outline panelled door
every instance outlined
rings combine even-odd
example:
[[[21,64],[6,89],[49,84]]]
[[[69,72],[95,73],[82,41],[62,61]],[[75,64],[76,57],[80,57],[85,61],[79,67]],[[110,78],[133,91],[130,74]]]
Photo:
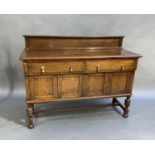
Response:
[[[67,74],[69,75],[58,75],[58,97],[61,98],[72,98],[81,97],[82,95],[82,80],[83,76],[80,74],[69,74],[71,75]]]
[[[105,74],[103,73],[99,74],[101,73],[97,74],[90,74],[84,75],[84,92],[83,90],[84,96],[90,97],[88,96],[101,96],[106,94],[106,84],[105,79],[106,81]]]
[[[44,99],[52,99],[57,97],[57,77],[55,76],[31,76],[33,77],[29,77],[30,83],[31,94],[32,92],[33,94],[31,95],[31,99],[35,99],[39,100]]]
[[[134,73],[129,72],[126,72],[122,73],[111,73],[111,77],[110,84],[109,92],[111,95],[114,94],[118,94],[131,93],[132,86]]]
[[[35,76],[29,77],[29,86],[31,90],[31,94],[30,92],[29,97],[32,101],[32,99],[40,100],[43,99],[47,99],[51,100],[57,98],[69,98],[88,97],[99,96],[110,95],[114,95],[127,93],[131,93],[134,73],[130,72],[126,72],[120,73],[114,72],[116,73],[96,73],[90,74],[92,73],[84,74],[67,74],[61,75],[41,76]]]

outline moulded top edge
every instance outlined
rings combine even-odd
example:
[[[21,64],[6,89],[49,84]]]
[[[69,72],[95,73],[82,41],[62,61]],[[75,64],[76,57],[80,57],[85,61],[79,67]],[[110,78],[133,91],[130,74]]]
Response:
[[[123,38],[126,37],[121,35],[119,36],[73,36],[75,35],[71,36],[66,36],[68,35],[64,36],[59,36],[45,35],[23,35],[23,37],[26,37],[24,38],[29,37],[36,38],[34,37],[39,38]]]

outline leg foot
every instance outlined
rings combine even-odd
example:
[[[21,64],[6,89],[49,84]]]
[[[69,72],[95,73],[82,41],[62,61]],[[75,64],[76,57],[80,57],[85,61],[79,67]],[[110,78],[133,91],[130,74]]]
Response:
[[[124,118],[128,118],[128,114],[125,114],[124,112],[123,116]]]
[[[34,124],[29,124],[28,127],[30,129],[34,128]]]
[[[28,124],[28,128],[32,129],[34,127],[33,120],[33,104],[28,104],[27,110]]]
[[[130,97],[132,96],[127,96],[127,98],[125,100],[125,107],[123,117],[126,118],[128,117],[129,110],[130,102],[131,102]]]

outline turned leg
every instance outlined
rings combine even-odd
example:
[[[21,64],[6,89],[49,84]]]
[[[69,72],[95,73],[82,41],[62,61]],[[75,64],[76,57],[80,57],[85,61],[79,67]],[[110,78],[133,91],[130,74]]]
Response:
[[[123,117],[127,118],[128,116],[130,103],[131,102],[130,97],[132,96],[127,96],[127,98],[125,100],[125,107]]]
[[[33,120],[33,107],[34,109],[33,104],[28,104],[27,109],[28,125],[28,129],[29,127],[30,129],[34,127]]]
[[[116,98],[114,97],[112,100],[112,105],[115,106],[117,102]]]
[[[34,110],[34,104],[32,104],[33,114],[34,112],[35,108]]]

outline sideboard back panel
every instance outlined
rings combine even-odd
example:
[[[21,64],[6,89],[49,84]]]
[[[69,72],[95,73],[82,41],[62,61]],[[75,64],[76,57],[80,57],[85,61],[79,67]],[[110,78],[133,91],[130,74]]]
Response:
[[[30,51],[33,50],[44,50],[61,49],[88,49],[110,47],[121,47],[122,45],[122,43],[123,37],[119,36],[120,37],[82,37],[84,38],[76,37],[46,37],[29,36],[25,36],[26,48],[26,50]]]

